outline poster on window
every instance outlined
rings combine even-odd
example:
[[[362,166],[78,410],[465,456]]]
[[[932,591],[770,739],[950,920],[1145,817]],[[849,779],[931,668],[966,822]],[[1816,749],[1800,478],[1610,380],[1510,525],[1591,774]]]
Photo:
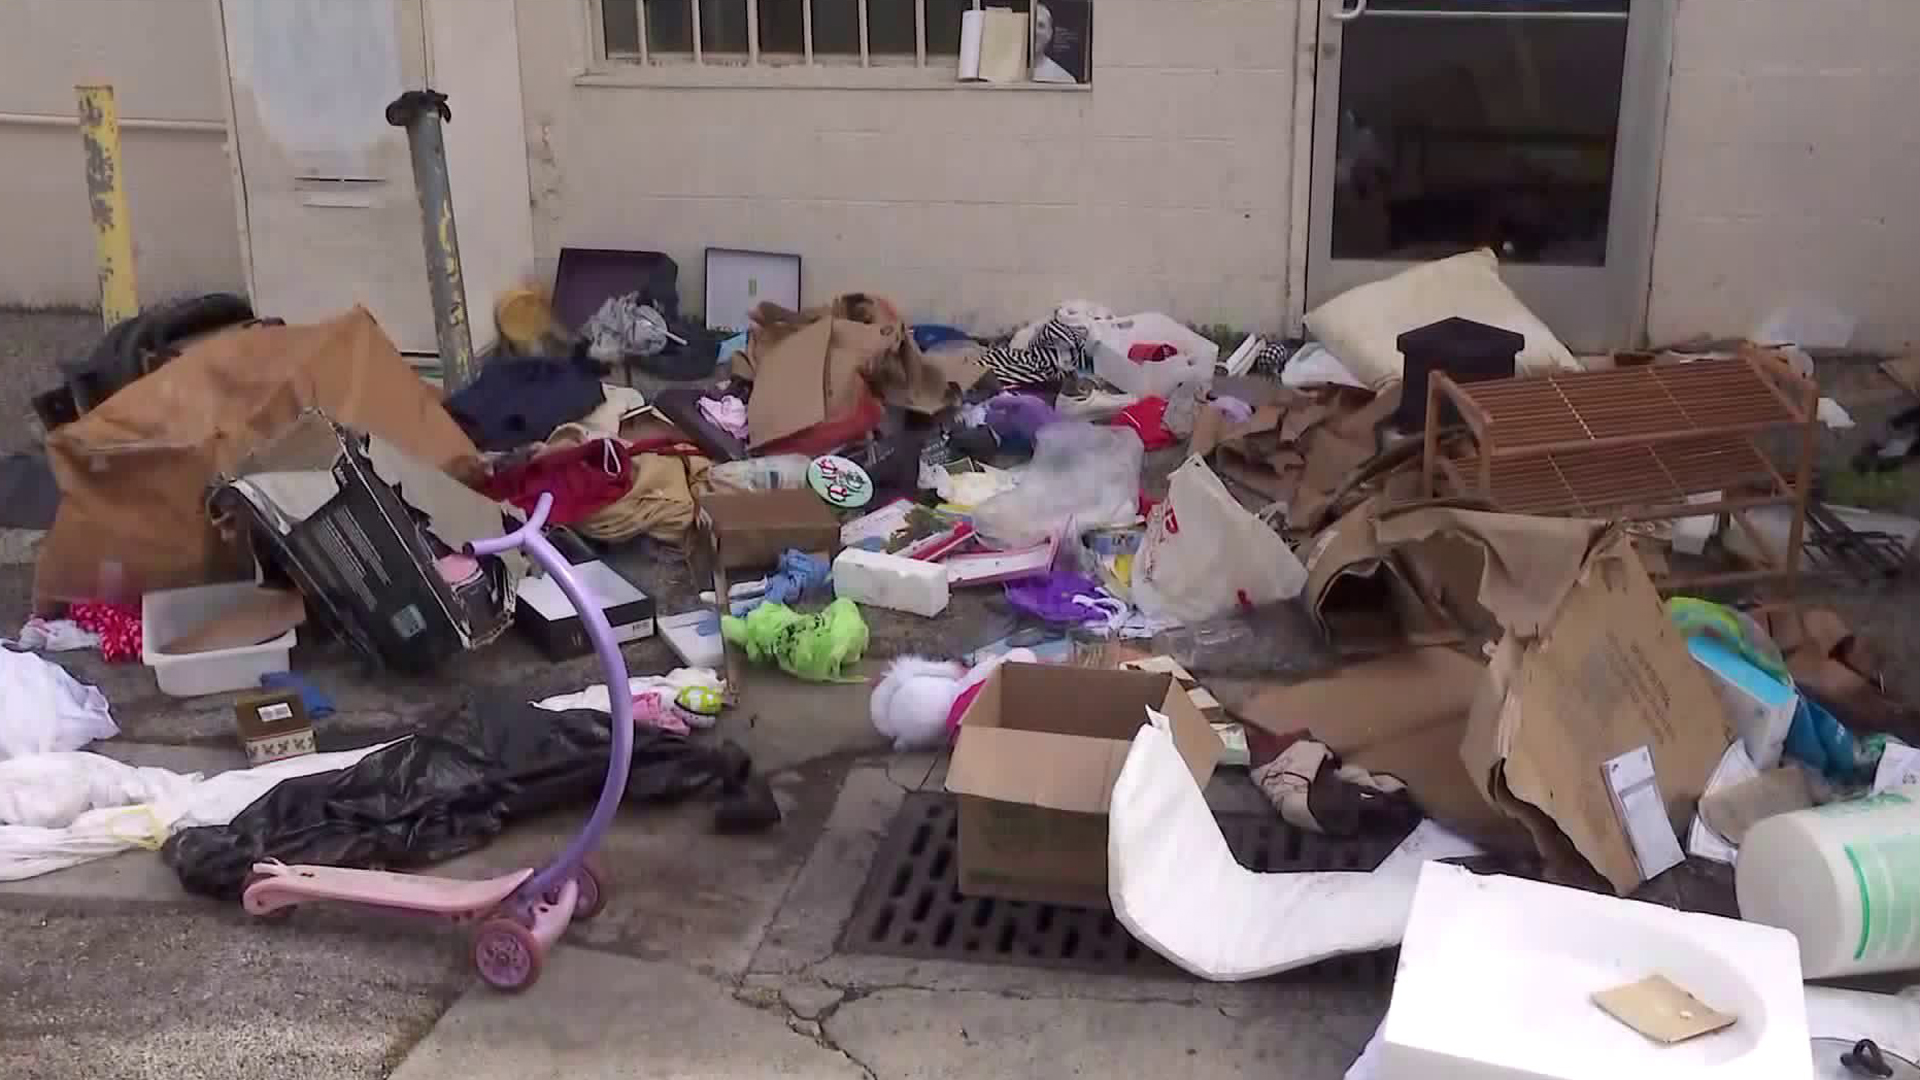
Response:
[[[1074,84],[1090,83],[1091,74],[1092,0],[1033,0],[1031,21],[1032,55],[1031,80],[1038,82]]]

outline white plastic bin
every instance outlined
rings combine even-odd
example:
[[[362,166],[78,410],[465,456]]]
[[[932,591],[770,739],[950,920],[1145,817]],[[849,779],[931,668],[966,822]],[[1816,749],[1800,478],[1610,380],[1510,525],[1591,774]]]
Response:
[[[289,670],[289,655],[298,638],[294,629],[258,645],[189,654],[170,654],[160,651],[160,643],[173,641],[232,607],[258,589],[254,582],[236,582],[146,593],[142,601],[143,662],[154,670],[160,691],[175,697],[189,697],[258,687],[261,675]]]
[[[1210,386],[1220,351],[1215,343],[1165,315],[1150,312],[1121,318],[1092,321],[1088,346],[1095,374],[1124,392],[1140,396],[1168,396],[1179,385],[1194,383]],[[1176,355],[1160,361],[1135,362],[1127,355],[1134,344],[1164,343],[1175,347]]]

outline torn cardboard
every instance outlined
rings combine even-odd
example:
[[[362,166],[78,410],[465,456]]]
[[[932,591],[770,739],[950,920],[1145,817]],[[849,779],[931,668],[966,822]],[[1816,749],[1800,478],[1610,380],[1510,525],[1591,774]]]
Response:
[[[861,294],[845,294],[828,306],[795,312],[765,302],[754,309],[747,348],[733,355],[733,375],[755,383],[748,403],[750,446],[757,451],[834,421],[869,413],[878,421],[874,397],[929,415],[947,405],[949,377],[943,367],[926,362],[897,310],[886,300]]]
[[[47,438],[48,457],[62,493],[58,515],[40,554],[33,592],[37,610],[63,601],[133,597],[149,591],[248,577],[252,568],[243,547],[222,536],[208,519],[206,496],[218,477],[292,423],[303,409],[319,406],[344,425],[379,436],[422,463],[464,478],[478,469],[478,451],[362,307],[314,325],[247,325],[198,340],[158,370],[135,381],[75,422],[56,429]]]
[[[252,646],[272,640],[305,622],[304,601],[298,592],[263,587],[253,591],[233,606],[171,641],[162,644],[160,652],[173,656]]]
[[[1307,731],[1350,764],[1400,779],[1429,818],[1491,847],[1525,846],[1528,837],[1502,812],[1489,804],[1459,756],[1471,708],[1486,676],[1484,665],[1450,648],[1424,648],[1348,665],[1322,677],[1262,690],[1233,713],[1246,723],[1278,736]]]
[[[1010,663],[997,669],[965,712],[945,786],[960,798],[960,890],[967,894],[1099,908],[1109,906],[1107,814],[1113,787],[1149,707],[1169,717],[1173,744],[1195,780],[1204,787],[1223,749],[1220,742],[1177,681],[1166,674]]]
[[[1487,551],[1479,600],[1505,627],[1460,747],[1460,756],[1488,802],[1525,827],[1544,857],[1566,868],[1585,861],[1624,896],[1643,881],[1630,842],[1613,807],[1601,764],[1644,745],[1651,754],[1660,798],[1677,833],[1684,828],[1735,732],[1719,700],[1667,616],[1656,589],[1622,531],[1589,523],[1436,509],[1402,517],[1407,536],[1443,530],[1473,538]]]
[[[1410,641],[1427,643],[1458,636],[1454,618],[1430,600],[1402,559],[1402,553],[1382,543],[1378,535],[1379,499],[1368,499],[1315,537],[1306,552],[1307,585],[1304,590],[1309,610],[1320,627],[1342,651],[1377,651],[1399,647]],[[1478,568],[1478,551],[1474,551],[1474,570]]]

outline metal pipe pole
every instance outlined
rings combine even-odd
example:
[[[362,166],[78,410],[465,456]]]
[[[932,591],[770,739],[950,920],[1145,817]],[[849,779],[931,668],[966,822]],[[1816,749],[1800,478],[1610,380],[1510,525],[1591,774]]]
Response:
[[[386,108],[385,115],[389,124],[406,129],[411,153],[413,175],[422,218],[423,241],[434,310],[437,341],[442,366],[444,391],[451,395],[472,382],[476,376],[442,125],[451,119],[447,96],[430,89],[405,92]]]
[[[139,314],[131,229],[121,164],[120,126],[114,89],[109,85],[76,86],[79,122],[85,157],[85,172],[90,214],[95,233],[97,270],[103,321],[108,328]]]

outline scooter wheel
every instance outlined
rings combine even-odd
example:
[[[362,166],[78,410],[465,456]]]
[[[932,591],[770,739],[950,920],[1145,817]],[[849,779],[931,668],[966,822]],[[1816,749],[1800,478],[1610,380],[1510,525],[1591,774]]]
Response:
[[[266,922],[284,922],[292,916],[296,906],[290,904],[262,913],[251,913],[253,918]],[[271,879],[273,875],[258,873],[250,873],[245,880],[242,891],[242,896],[257,883]]]
[[[483,981],[495,989],[508,992],[519,992],[530,986],[537,980],[542,964],[542,951],[539,943],[531,931],[516,921],[506,918],[494,918],[483,923],[475,933],[473,952],[476,967]]]
[[[574,878],[577,888],[577,899],[573,919],[583,921],[591,919],[603,910],[605,899],[601,870],[592,859],[585,860],[577,867]]]

